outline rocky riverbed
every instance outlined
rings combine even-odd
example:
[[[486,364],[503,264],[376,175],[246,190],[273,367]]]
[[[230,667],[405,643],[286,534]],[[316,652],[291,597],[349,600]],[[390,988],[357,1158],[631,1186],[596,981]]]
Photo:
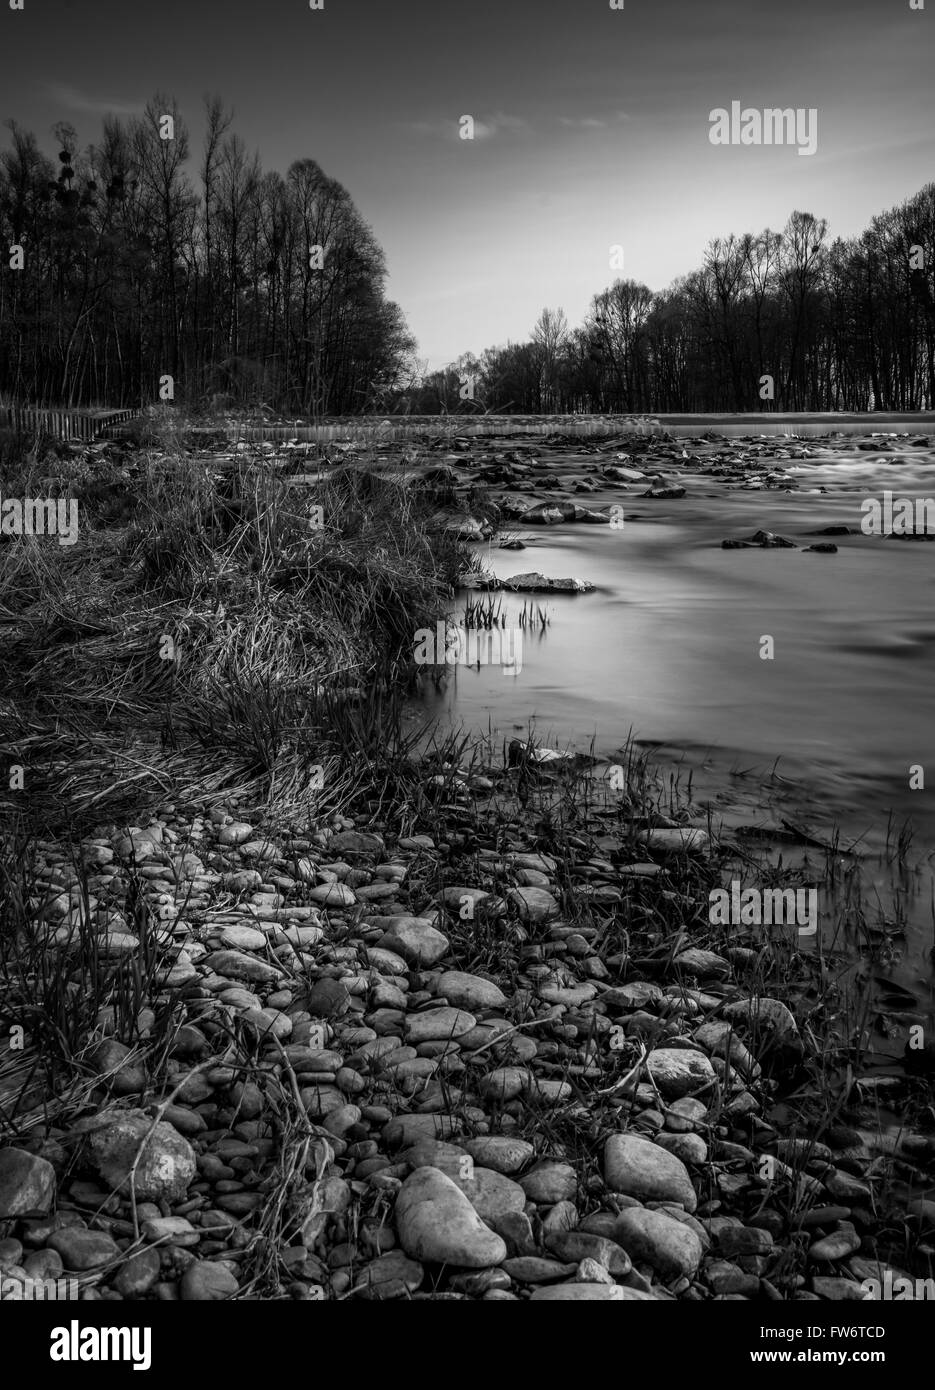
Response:
[[[51,1097],[30,1076],[30,1047],[6,1038],[0,1080],[8,1113],[17,1082],[16,1122],[0,1155],[0,1261],[6,1298],[23,1280],[76,1279],[83,1299],[213,1300],[230,1298],[563,1300],[862,1299],[864,1280],[923,1273],[935,1233],[935,1137],[921,1128],[887,1135],[873,1124],[880,1086],[856,1087],[844,1118],[825,1116],[820,1135],[776,1120],[776,1095],[805,1073],[816,1038],[781,999],[780,952],[748,935],[716,949],[706,935],[653,929],[717,852],[704,831],[632,822],[601,849],[587,833],[567,838],[562,857],[543,852],[521,818],[486,835],[439,829],[402,836],[342,819],[307,835],[280,833],[234,806],[202,816],[168,807],[150,825],[85,841],[80,872],[50,843],[35,848],[50,950],[86,951],[90,932],[102,957],[115,962],[157,952],[151,998],[122,1042],[114,1013],[104,1014],[69,1092]],[[464,796],[488,797],[496,776],[465,784]],[[919,1083],[894,1080],[887,1099],[905,1099]]]
[[[756,927],[711,925],[708,894],[749,850],[686,798],[653,799],[641,773],[608,806],[580,781],[581,759],[545,759],[519,744],[519,754],[424,772],[431,813],[275,818],[247,794],[166,804],[135,825],[102,824],[75,842],[32,838],[10,892],[19,902],[0,995],[0,1297],[26,1297],[39,1280],[70,1280],[82,1300],[863,1300],[869,1287],[921,1287],[935,1258],[935,1138],[931,1042],[885,1071],[863,1068],[835,957]],[[563,473],[542,443],[496,452],[448,440],[449,457],[413,467],[404,484],[436,488],[456,530],[517,544],[504,527],[609,526],[616,494],[634,489],[646,509],[673,507],[714,478],[747,492],[793,487],[788,470],[807,449],[770,443],[641,439],[580,446]],[[66,1070],[50,1064],[42,1040],[102,980],[110,997]],[[391,476],[413,463],[403,450],[367,466]],[[535,593],[556,578],[534,569],[515,588]],[[582,508],[570,496],[605,492]]]

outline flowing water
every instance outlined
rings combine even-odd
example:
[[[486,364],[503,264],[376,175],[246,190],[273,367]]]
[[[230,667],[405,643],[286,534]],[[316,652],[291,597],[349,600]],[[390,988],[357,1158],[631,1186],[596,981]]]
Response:
[[[501,740],[532,728],[542,743],[598,753],[611,759],[630,736],[659,745],[658,754],[693,770],[694,800],[709,800],[734,823],[751,820],[764,782],[781,791],[786,812],[826,834],[837,825],[844,843],[859,839],[875,886],[891,907],[894,869],[886,860],[887,832],[912,821],[911,872],[897,888],[908,923],[891,969],[928,1013],[932,1006],[933,858],[935,846],[935,543],[862,534],[862,501],[888,490],[897,498],[935,495],[935,456],[927,450],[881,456],[811,447],[808,461],[779,464],[796,490],[744,491],[709,476],[680,474],[687,496],[666,502],[611,487],[578,499],[588,507],[624,506],[623,528],[582,524],[524,529],[522,552],[482,546],[487,566],[502,578],[529,571],[591,580],[595,594],[534,596],[551,618],[543,633],[525,632],[518,669],[456,667],[442,692],[425,685],[421,702],[434,716]],[[799,549],[723,550],[721,540],[747,536],[762,528],[791,538]],[[837,554],[807,553],[801,547],[830,538],[807,534],[829,525],[848,525],[859,534],[832,537]],[[514,624],[525,599],[504,593],[501,608]],[[922,767],[925,787],[910,789],[910,767]],[[761,659],[761,638],[773,637],[775,659]],[[571,452],[562,461],[562,476],[585,461]]]

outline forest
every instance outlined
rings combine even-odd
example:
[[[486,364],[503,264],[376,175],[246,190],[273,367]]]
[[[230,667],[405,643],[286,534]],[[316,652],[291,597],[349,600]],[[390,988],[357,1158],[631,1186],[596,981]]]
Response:
[[[875,217],[859,238],[830,240],[827,221],[794,211],[783,230],[733,235],[709,243],[701,267],[659,292],[631,279],[618,279],[594,296],[582,325],[571,328],[562,309],[544,309],[527,340],[463,355],[451,368],[428,375],[403,407],[417,414],[459,410],[529,413],[898,410],[932,409],[935,402],[935,304],[931,272],[935,257],[935,186],[933,182],[899,207]],[[772,396],[761,395],[761,381],[772,377]]]
[[[190,137],[175,101],[157,93],[139,118],[106,117],[100,142],[79,152],[75,129],[61,122],[53,130],[59,145],[55,159],[42,152],[34,135],[10,121],[11,144],[0,156],[0,242],[6,251],[0,283],[0,392],[23,403],[74,406],[103,403],[113,407],[144,405],[161,397],[197,404],[261,405],[302,414],[357,413],[392,386],[414,346],[399,309],[384,294],[386,267],[382,250],[345,189],[309,158],[294,162],[285,176],[263,170],[258,156],[249,154],[220,98],[206,100],[206,134],[198,162],[198,189],[189,177]]]
[[[465,353],[443,370],[428,372],[400,308],[386,294],[387,265],[382,249],[345,188],[310,159],[297,160],[284,175],[263,169],[258,155],[249,153],[220,97],[205,99],[205,140],[194,159],[188,130],[174,100],[158,93],[137,118],[105,117],[100,142],[79,150],[75,129],[64,122],[53,127],[58,151],[44,153],[34,134],[9,121],[10,140],[0,159],[0,391],[4,399],[32,405],[138,407],[165,398],[208,408],[260,408],[310,418],[368,413],[584,413],[931,409],[935,400],[935,182],[873,221],[859,237],[830,239],[827,221],[795,210],[782,230],[734,234],[710,241],[700,267],[657,292],[633,279],[617,279],[595,294],[582,324],[572,327],[562,309],[544,309],[527,340]]]

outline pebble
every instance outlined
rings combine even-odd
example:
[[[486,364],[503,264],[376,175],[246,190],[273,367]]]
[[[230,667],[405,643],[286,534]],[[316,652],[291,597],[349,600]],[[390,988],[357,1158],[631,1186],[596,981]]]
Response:
[[[649,1054],[646,1060],[646,1067],[652,1079],[665,1099],[674,1100],[694,1095],[699,1092],[712,1094],[718,1077],[705,1053],[687,1049],[655,1048]]]
[[[158,1122],[154,1129],[150,1116],[137,1109],[117,1113],[89,1135],[89,1158],[105,1183],[114,1191],[123,1190],[134,1162],[142,1146],[142,1154],[136,1167],[134,1181],[137,1200],[176,1201],[183,1198],[196,1173],[195,1153],[187,1140],[165,1121]]]
[[[121,1253],[112,1236],[104,1232],[71,1227],[56,1232],[49,1238],[49,1246],[60,1255],[66,1271],[82,1272],[98,1268],[118,1258]]]
[[[687,1169],[677,1157],[654,1143],[634,1135],[626,1134],[614,1134],[606,1141],[603,1158],[605,1180],[611,1191],[627,1194],[643,1200],[675,1201],[690,1212],[694,1212],[698,1202]]]
[[[621,1213],[614,1226],[614,1239],[636,1263],[649,1263],[665,1283],[682,1277],[693,1278],[699,1267],[703,1256],[702,1244],[695,1232],[680,1222],[659,1211],[632,1208]]]
[[[45,1159],[15,1147],[0,1148],[0,1219],[35,1216],[48,1213],[55,1195],[56,1179],[54,1167]]]
[[[480,1166],[508,1175],[516,1173],[534,1157],[535,1150],[531,1144],[524,1140],[500,1135],[492,1135],[479,1137],[465,1142],[465,1150]]]
[[[481,977],[459,971],[446,971],[441,974],[436,982],[436,994],[445,997],[450,1005],[472,1011],[480,1009],[499,1008],[507,1004],[507,997],[496,984]]]
[[[394,1216],[400,1242],[407,1255],[415,1260],[451,1264],[459,1267],[476,1268],[501,1264],[506,1256],[506,1247],[502,1239],[485,1225],[457,1184],[437,1169],[424,1167],[415,1170],[404,1182],[397,1197]]]
[[[238,1281],[229,1268],[223,1264],[202,1260],[197,1260],[187,1268],[182,1276],[179,1290],[182,1301],[221,1301],[229,1298],[238,1291]]]
[[[519,1178],[519,1182],[529,1200],[541,1205],[552,1205],[561,1201],[574,1199],[577,1194],[578,1184],[576,1171],[571,1165],[557,1161],[544,1160]]]

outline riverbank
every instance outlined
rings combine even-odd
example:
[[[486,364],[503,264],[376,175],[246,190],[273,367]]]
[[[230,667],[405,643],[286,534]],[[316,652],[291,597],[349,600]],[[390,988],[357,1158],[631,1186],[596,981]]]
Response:
[[[798,933],[711,922],[710,894],[744,866],[765,884],[783,881],[630,748],[608,784],[582,762],[543,764],[532,750],[470,748],[450,734],[434,754],[403,727],[400,652],[437,619],[471,553],[459,537],[467,517],[494,525],[493,483],[542,502],[547,472],[504,457],[482,465],[404,454],[405,487],[388,459],[310,460],[305,483],[288,483],[296,461],[217,448],[213,462],[106,445],[4,479],[3,495],[41,495],[32,482],[69,477],[98,524],[52,562],[36,537],[5,545],[11,656],[3,696],[26,797],[5,793],[1,1097],[6,1147],[0,1151],[0,1264],[12,1280],[78,1277],[87,1298],[859,1299],[866,1280],[929,1277],[933,1232],[930,1049],[888,1078],[864,1073],[859,1045],[865,1022],[839,983],[835,955],[803,948]],[[164,637],[177,652],[170,690],[153,677]],[[159,749],[130,742],[136,727],[162,730]]]

